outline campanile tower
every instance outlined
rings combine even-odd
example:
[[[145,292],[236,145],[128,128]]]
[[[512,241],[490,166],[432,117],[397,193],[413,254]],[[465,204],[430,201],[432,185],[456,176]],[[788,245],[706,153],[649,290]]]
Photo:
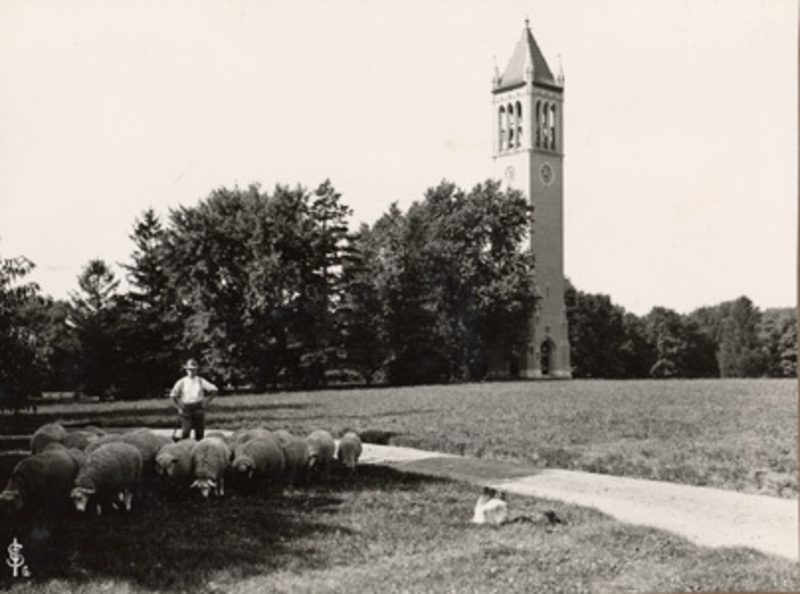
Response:
[[[496,70],[493,83],[494,170],[505,186],[521,190],[534,206],[530,246],[534,255],[538,302],[530,320],[529,340],[525,354],[519,364],[519,375],[528,378],[552,377],[557,378],[571,378],[570,352],[564,296],[564,231],[563,198],[564,135],[563,130],[564,74],[553,74],[535,40],[526,19],[524,30],[504,71]]]

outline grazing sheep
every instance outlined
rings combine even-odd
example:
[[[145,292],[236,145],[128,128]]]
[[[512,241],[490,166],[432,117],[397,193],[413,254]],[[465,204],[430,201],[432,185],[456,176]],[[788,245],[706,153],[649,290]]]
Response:
[[[146,477],[151,477],[155,475],[155,459],[157,454],[162,446],[172,442],[168,437],[155,434],[154,432],[146,428],[132,430],[121,434],[109,434],[87,445],[85,449],[86,453],[90,454],[100,447],[109,443],[121,442],[130,444],[138,449],[142,457],[143,467]]]
[[[241,429],[233,433],[228,441],[228,442],[233,449],[242,444],[254,439],[272,436],[272,432],[262,426],[249,429]]]
[[[297,438],[286,429],[281,429],[273,432],[273,434],[280,444],[282,445]]]
[[[337,452],[337,458],[349,471],[354,472],[356,467],[357,462],[362,452],[362,444],[358,435],[351,431],[346,433],[339,442]]]
[[[91,443],[100,439],[101,435],[94,431],[85,429],[79,429],[75,430],[68,430],[62,441],[63,444],[68,448],[75,448],[83,450]]]
[[[328,476],[330,465],[334,458],[335,448],[335,443],[330,433],[325,430],[315,430],[305,439],[308,455],[308,468],[310,472],[321,472],[324,476]]]
[[[82,428],[81,430],[87,432],[92,433],[98,437],[102,437],[108,433],[104,430],[94,425],[89,425]]]
[[[59,423],[48,423],[38,428],[31,437],[30,444],[31,453],[36,454],[40,453],[47,444],[54,442],[62,442],[64,438],[67,434],[67,430]]]
[[[212,437],[205,437],[194,445],[191,452],[193,475],[195,479],[190,488],[198,488],[204,497],[208,497],[210,492],[220,496],[224,496],[224,474],[230,464],[231,451],[226,442],[220,438]]]
[[[100,447],[109,443],[120,442],[122,441],[122,434],[118,433],[109,433],[88,444],[84,449],[84,450],[87,455],[92,453],[92,452]]]
[[[88,455],[81,449],[73,447],[68,448],[67,446],[59,442],[50,442],[41,452],[58,451],[66,452],[75,462],[79,466],[83,465]]]
[[[128,443],[137,447],[142,455],[143,461],[145,465],[151,465],[152,469],[155,470],[155,459],[161,447],[167,444],[173,443],[170,438],[166,436],[158,435],[149,429],[143,428],[129,431],[122,434],[122,441]]]
[[[271,435],[267,437],[262,437],[250,440],[237,446],[235,450],[234,460],[232,464],[233,469],[242,477],[247,479],[257,488],[266,488],[280,482],[283,477],[285,462],[283,450],[275,437]]]
[[[0,495],[0,503],[16,512],[26,509],[33,515],[44,518],[55,518],[68,509],[71,489],[80,466],[67,449],[55,448],[23,458],[15,466],[4,490]]]
[[[306,442],[302,439],[284,430],[275,431],[275,436],[283,451],[285,462],[284,474],[285,484],[293,488],[299,482],[305,480],[305,473],[308,463],[308,450]]]
[[[197,442],[193,439],[188,439],[173,443],[169,443],[162,446],[158,452],[156,459],[156,473],[175,484],[179,484],[187,483],[191,477],[192,473],[192,457],[191,453],[193,448]]]
[[[141,452],[134,446],[123,442],[113,442],[102,445],[88,454],[86,462],[78,472],[71,495],[76,509],[85,513],[89,499],[94,499],[97,505],[97,513],[102,514],[102,506],[108,503],[113,505],[115,501],[122,501],[126,509],[130,511],[134,491],[138,490],[143,465]]]

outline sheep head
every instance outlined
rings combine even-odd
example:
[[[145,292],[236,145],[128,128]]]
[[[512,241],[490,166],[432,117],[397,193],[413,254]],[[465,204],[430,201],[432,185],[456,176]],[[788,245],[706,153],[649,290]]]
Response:
[[[85,512],[90,498],[95,494],[96,490],[92,488],[84,487],[75,487],[71,493],[71,498],[77,511],[81,512]]]
[[[239,473],[247,476],[247,479],[252,479],[255,471],[255,467],[254,462],[251,458],[245,457],[240,457],[235,460],[233,465],[235,470]]]
[[[18,512],[21,510],[24,504],[22,494],[17,490],[5,489],[0,495],[0,506],[4,509],[13,509]]]
[[[216,491],[217,487],[217,483],[212,479],[199,479],[192,482],[191,488],[198,488],[200,491],[203,497],[207,498],[212,490]]]
[[[169,470],[171,465],[173,465],[176,461],[174,457],[168,454],[162,454],[156,457],[156,470],[158,474],[162,476],[166,474],[170,474]]]

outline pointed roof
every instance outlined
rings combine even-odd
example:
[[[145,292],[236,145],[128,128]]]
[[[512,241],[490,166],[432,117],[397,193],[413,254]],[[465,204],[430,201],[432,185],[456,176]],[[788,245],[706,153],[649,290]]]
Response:
[[[526,83],[526,72],[532,68],[533,74],[533,81],[553,86],[560,86],[556,80],[531,32],[528,19],[526,19],[522,37],[517,44],[505,70],[496,80],[495,90],[501,90],[514,87]]]

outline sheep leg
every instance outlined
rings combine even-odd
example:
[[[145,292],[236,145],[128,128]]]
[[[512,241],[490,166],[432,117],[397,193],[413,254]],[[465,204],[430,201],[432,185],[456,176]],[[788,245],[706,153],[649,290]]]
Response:
[[[123,497],[126,510],[130,513],[132,505],[133,494],[127,487],[123,493]]]

